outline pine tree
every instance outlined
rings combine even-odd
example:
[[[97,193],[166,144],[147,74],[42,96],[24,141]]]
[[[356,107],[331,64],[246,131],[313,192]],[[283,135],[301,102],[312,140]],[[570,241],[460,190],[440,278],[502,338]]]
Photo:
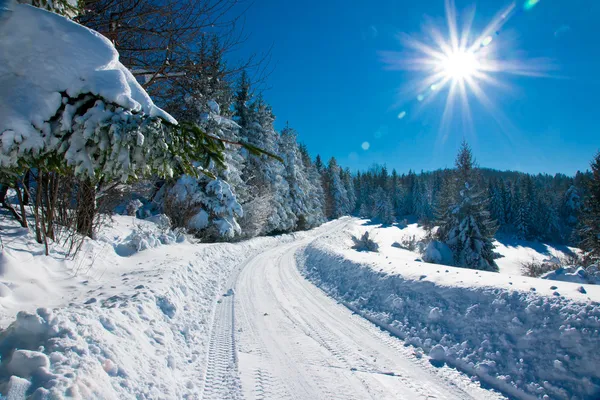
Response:
[[[563,198],[562,211],[562,216],[565,222],[565,237],[570,238],[577,235],[577,231],[576,229],[579,219],[579,214],[581,210],[581,197],[577,188],[573,185],[571,185],[566,192]],[[578,242],[577,238],[575,236],[573,241]]]
[[[329,192],[329,196],[326,197],[330,203],[327,206],[328,218],[338,218],[348,213],[350,208],[350,204],[347,191],[343,181],[342,171],[334,157],[332,157],[329,162],[325,173],[327,185]]]
[[[243,71],[238,82],[238,87],[235,93],[233,106],[234,110],[235,119],[242,129],[242,136],[244,136],[245,130],[249,128],[251,121],[250,113],[251,113],[250,107],[252,96],[250,89],[250,81],[246,71]]]
[[[372,195],[372,201],[373,205],[372,216],[384,225],[388,225],[394,223],[394,219],[393,206],[389,194],[383,187],[379,186],[376,191]]]
[[[490,182],[488,189],[488,195],[490,199],[489,208],[491,218],[495,220],[500,224],[503,224],[505,220],[504,211],[503,197],[502,192],[504,185],[501,181],[499,185],[494,184]]]
[[[348,205],[345,214],[351,214],[355,211],[356,205],[357,200],[356,193],[350,170],[348,168],[345,170],[341,170],[341,174],[344,187],[346,189],[348,200]]]
[[[600,260],[600,151],[595,156],[591,164],[592,173],[592,177],[588,184],[588,194],[584,200],[584,204],[581,211],[580,221],[580,226],[578,233],[581,239],[580,244],[581,248],[586,252],[586,258],[593,262]]]
[[[493,238],[497,228],[494,222],[490,218],[487,208],[487,198],[474,186],[477,178],[475,163],[470,149],[466,142],[463,142],[456,159],[455,185],[446,185],[445,194],[449,196],[443,207],[440,220],[440,226],[437,232],[438,239],[445,243],[452,249],[456,265],[468,268],[492,271],[499,270],[494,260],[493,246]]]
[[[312,161],[308,152],[308,149],[302,143],[299,148],[301,153],[303,162],[307,175],[310,186],[309,193],[309,209],[311,213],[311,219],[312,221],[309,225],[309,227],[317,226],[326,221],[325,212],[325,197],[322,185],[322,177],[316,166]]]

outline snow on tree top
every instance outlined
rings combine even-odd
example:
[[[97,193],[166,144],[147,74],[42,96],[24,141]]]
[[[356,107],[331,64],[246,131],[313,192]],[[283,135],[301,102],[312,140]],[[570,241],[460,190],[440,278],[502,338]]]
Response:
[[[12,130],[22,137],[31,149],[42,148],[40,132],[61,106],[61,92],[72,98],[90,92],[133,112],[142,112],[151,117],[158,117],[172,123],[177,123],[175,119],[154,104],[148,95],[131,74],[119,61],[118,53],[110,41],[98,33],[56,14],[26,5],[8,3],[8,10],[3,11],[0,20],[0,135]]]

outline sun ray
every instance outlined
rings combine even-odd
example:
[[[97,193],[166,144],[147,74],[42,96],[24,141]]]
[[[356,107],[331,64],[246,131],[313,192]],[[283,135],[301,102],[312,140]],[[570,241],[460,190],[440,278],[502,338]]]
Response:
[[[405,34],[398,35],[400,40],[405,49],[403,53],[384,52],[384,60],[389,68],[422,72],[422,76],[414,82],[409,82],[404,86],[406,95],[424,105],[428,104],[442,92],[447,92],[441,123],[443,129],[447,128],[457,106],[461,108],[462,120],[465,125],[472,124],[471,107],[469,103],[469,97],[479,102],[487,109],[494,113],[499,112],[485,91],[491,88],[509,91],[511,87],[505,78],[508,74],[531,77],[549,77],[549,71],[556,68],[550,60],[541,58],[529,60],[503,57],[503,51],[507,43],[497,38],[504,26],[516,12],[516,3],[512,2],[500,10],[480,32],[473,32],[474,7],[464,15],[461,26],[458,21],[458,14],[453,0],[445,0],[445,21],[447,32],[443,33],[439,26],[428,19],[424,26],[426,37],[421,39]],[[493,116],[496,121],[505,121],[504,116]]]

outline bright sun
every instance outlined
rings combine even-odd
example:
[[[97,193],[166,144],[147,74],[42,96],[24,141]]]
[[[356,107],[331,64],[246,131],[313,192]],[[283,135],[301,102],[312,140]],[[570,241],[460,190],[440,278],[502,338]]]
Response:
[[[506,54],[515,54],[515,51],[504,51],[508,41],[499,41],[498,37],[504,25],[516,11],[516,3],[512,3],[500,11],[480,33],[473,32],[471,25],[475,13],[466,13],[465,24],[459,27],[454,0],[445,0],[447,33],[443,32],[439,25],[429,22],[426,26],[427,37],[419,39],[405,34],[399,35],[404,48],[402,52],[383,52],[384,59],[391,68],[421,72],[418,79],[407,82],[403,91],[410,98],[424,104],[428,103],[440,93],[447,91],[446,103],[442,115],[442,127],[454,116],[454,106],[458,100],[460,111],[466,121],[471,121],[469,98],[473,97],[491,111],[497,121],[504,120],[487,93],[490,86],[503,89],[509,88],[508,82],[502,78],[506,74],[533,76],[549,76],[543,72],[553,68],[549,59],[531,59],[527,60],[502,57]]]
[[[458,50],[447,55],[439,62],[439,67],[447,79],[462,81],[466,79],[472,79],[479,69],[479,63],[475,54],[474,53],[462,50]]]

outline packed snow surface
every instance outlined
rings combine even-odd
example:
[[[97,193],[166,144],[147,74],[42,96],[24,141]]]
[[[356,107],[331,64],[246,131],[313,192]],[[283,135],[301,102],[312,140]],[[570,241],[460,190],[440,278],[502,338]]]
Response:
[[[75,260],[62,260],[59,247],[53,246],[50,258],[43,256],[43,249],[33,241],[31,234],[13,226],[2,226],[4,243],[0,279],[9,289],[0,300],[2,324],[6,329],[0,333],[0,394],[13,399],[31,398],[176,399],[215,399],[266,398],[273,399],[394,398],[495,399],[503,397],[496,392],[482,388],[467,376],[451,368],[433,366],[427,359],[331,298],[302,277],[296,267],[294,253],[322,235],[338,236],[350,219],[334,221],[308,232],[252,240],[236,244],[201,244],[183,240],[152,240],[166,233],[160,216],[144,221],[130,217],[115,217],[111,227],[103,230],[96,241],[88,241]],[[121,252],[122,244],[154,243],[137,251]]]
[[[419,228],[413,225],[400,229],[396,227],[380,228],[355,219],[346,232],[313,241],[298,258],[306,276],[334,297],[372,319],[416,348],[429,354],[433,362],[444,362],[477,377],[487,384],[514,398],[572,398],[595,399],[600,397],[600,355],[598,351],[600,324],[600,286],[558,282],[507,274],[478,271],[426,263],[419,258],[419,253],[391,246],[405,234],[414,235]],[[380,253],[365,253],[352,250],[351,235],[359,235],[369,229],[372,238],[380,244]]]
[[[231,274],[248,257],[294,239],[296,235],[286,235],[275,238],[259,238],[238,244],[197,244],[165,229],[161,217],[142,220],[124,216],[115,216],[110,226],[102,230],[97,240],[88,240],[75,258],[65,260],[63,248],[53,246],[50,257],[43,256],[43,247],[35,243],[33,234],[8,223],[1,225],[3,248],[0,254],[0,326],[6,330],[0,331],[0,395],[16,399],[25,398],[23,394],[39,396],[107,399],[162,398],[198,398],[202,396],[213,317],[217,300],[231,288],[225,286]]]
[[[594,286],[473,271],[415,261],[417,253],[390,246],[398,237],[384,243],[376,225],[367,227],[380,245],[380,253],[351,251],[351,236],[366,229],[358,219],[343,218],[306,232],[251,240],[239,243],[200,244],[169,230],[163,217],[156,216],[146,220],[119,216],[93,240],[88,240],[74,259],[64,259],[64,249],[54,244],[48,258],[29,232],[3,221],[0,270],[0,362],[0,394],[12,399],[33,398],[173,399],[188,398],[217,399],[259,398],[280,399],[386,398],[497,399],[507,395],[514,398],[596,398],[598,393],[598,294]],[[388,248],[402,255],[394,259],[385,257]],[[301,275],[324,288],[325,293]],[[413,233],[420,228],[408,226]]]

